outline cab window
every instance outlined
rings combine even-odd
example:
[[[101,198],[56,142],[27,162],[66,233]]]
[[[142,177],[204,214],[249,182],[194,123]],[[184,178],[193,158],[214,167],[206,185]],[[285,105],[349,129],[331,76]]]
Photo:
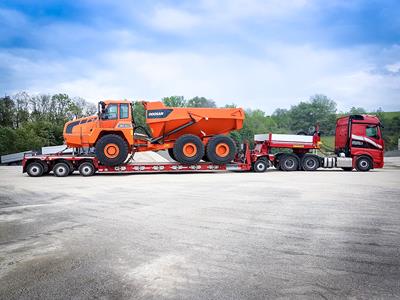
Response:
[[[129,116],[129,105],[127,104],[120,104],[120,119],[127,119]]]
[[[379,137],[378,134],[378,127],[376,126],[367,126],[366,129],[366,136],[369,137],[377,138]]]
[[[118,115],[118,108],[117,104],[109,104],[105,110],[104,119],[110,120],[117,119]]]

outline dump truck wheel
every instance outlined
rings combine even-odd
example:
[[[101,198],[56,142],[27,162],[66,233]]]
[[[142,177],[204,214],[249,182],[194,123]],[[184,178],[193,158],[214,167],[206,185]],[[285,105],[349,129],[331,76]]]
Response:
[[[173,155],[177,161],[183,164],[196,164],[203,158],[204,154],[204,146],[202,142],[199,137],[194,135],[188,134],[182,136],[177,139],[173,148]]]
[[[370,170],[373,166],[372,161],[369,157],[365,156],[362,156],[358,158],[356,162],[356,167],[357,171],[360,171],[365,172]]]
[[[42,163],[38,162],[33,162],[28,165],[26,170],[27,174],[31,177],[38,177],[42,176],[44,172],[44,168]]]
[[[222,135],[218,135],[211,138],[207,145],[206,153],[209,160],[215,164],[225,164],[230,162],[234,159],[236,152],[236,147],[234,141],[230,137]]]
[[[260,158],[253,164],[253,168],[254,172],[266,172],[267,169],[269,165],[267,160],[264,158]]]
[[[313,171],[317,170],[320,166],[320,161],[318,157],[314,155],[311,155],[307,154],[303,156],[301,160],[302,169],[305,171]]]
[[[279,161],[280,167],[281,169],[285,171],[294,171],[298,170],[299,163],[297,157],[293,155],[288,154],[290,155],[284,154],[280,159],[280,163]]]
[[[55,176],[60,177],[64,177],[68,176],[70,172],[70,168],[67,163],[62,162],[58,162],[60,163],[55,164],[53,168],[53,172]]]
[[[117,135],[113,134],[109,134],[104,136],[100,138],[95,147],[95,153],[100,162],[104,165],[109,166],[114,166],[122,164],[126,159],[128,155],[128,146],[124,139]]]
[[[94,174],[96,170],[94,164],[90,162],[82,162],[84,163],[80,164],[79,169],[78,167],[79,173],[83,176],[92,176]]]
[[[173,148],[169,148],[168,151],[169,156],[174,160],[176,161],[176,159],[173,152]]]

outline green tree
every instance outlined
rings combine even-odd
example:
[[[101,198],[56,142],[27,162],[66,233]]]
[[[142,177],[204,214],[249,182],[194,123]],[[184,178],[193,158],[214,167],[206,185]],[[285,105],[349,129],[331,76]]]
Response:
[[[14,127],[14,122],[16,110],[14,101],[8,96],[1,98],[0,99],[0,126],[9,127],[11,128]]]
[[[193,98],[189,100],[188,99],[187,106],[190,107],[195,107],[212,108],[216,107],[216,103],[213,100],[207,99],[204,97],[197,97],[197,96]]]
[[[290,129],[295,132],[302,131],[307,131],[312,128],[318,123],[322,132],[326,134],[334,134],[336,117],[336,103],[324,95],[313,95],[308,102],[301,102],[297,105],[291,107],[290,112]]]
[[[367,113],[365,109],[361,107],[353,107],[355,106],[351,107],[351,108],[348,113],[350,115],[362,114],[366,114]]]
[[[184,107],[188,104],[187,103],[183,96],[171,96],[169,97],[164,97],[162,100],[165,106],[170,107]]]

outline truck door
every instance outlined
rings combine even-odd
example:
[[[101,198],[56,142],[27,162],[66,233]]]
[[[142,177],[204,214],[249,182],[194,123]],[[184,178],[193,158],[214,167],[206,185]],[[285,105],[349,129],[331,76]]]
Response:
[[[105,111],[101,116],[101,127],[104,128],[115,128],[117,124],[118,120],[118,104],[110,103],[110,105],[109,103],[105,109]]]
[[[383,152],[384,144],[381,129],[379,125],[373,124],[367,124],[353,123],[352,137],[352,144],[351,142],[352,149],[351,151],[352,155],[361,155],[366,154],[372,157],[375,167],[383,163]]]

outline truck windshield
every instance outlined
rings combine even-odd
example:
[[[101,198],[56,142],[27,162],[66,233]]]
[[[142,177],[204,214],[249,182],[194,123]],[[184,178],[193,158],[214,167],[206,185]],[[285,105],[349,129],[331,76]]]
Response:
[[[368,137],[379,138],[378,134],[378,130],[377,128],[379,127],[375,126],[367,126],[366,129],[366,136]]]
[[[106,109],[105,112],[104,116],[103,114],[103,119],[109,119],[107,120],[113,119],[117,119],[118,113],[118,109],[117,104],[109,104]]]

